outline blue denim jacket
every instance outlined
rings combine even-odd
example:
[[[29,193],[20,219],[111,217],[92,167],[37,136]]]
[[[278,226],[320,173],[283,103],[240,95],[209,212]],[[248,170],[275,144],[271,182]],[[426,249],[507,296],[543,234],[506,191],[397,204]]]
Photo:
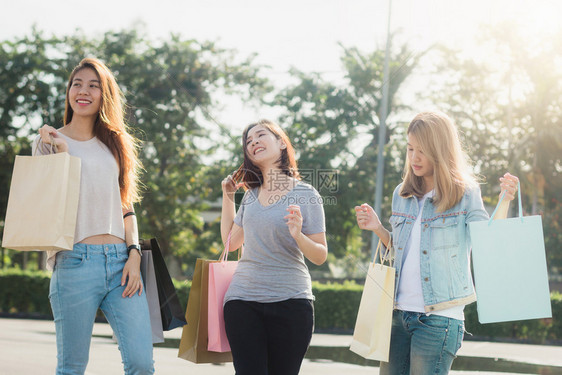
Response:
[[[471,248],[468,223],[472,221],[480,221],[490,219],[484,208],[479,187],[466,190],[460,202],[450,209],[443,212],[437,212],[432,198],[427,198],[422,209],[420,256],[421,278],[424,303],[426,313],[475,302],[476,298],[470,268],[470,252]],[[404,251],[414,223],[419,213],[417,197],[404,198],[399,195],[400,185],[394,190],[392,205],[392,214],[390,221],[392,228],[392,239],[394,247],[396,274],[395,301],[403,260]]]

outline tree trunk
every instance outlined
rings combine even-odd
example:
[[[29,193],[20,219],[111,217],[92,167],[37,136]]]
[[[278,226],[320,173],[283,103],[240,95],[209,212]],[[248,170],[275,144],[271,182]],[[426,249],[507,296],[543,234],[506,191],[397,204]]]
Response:
[[[43,251],[38,254],[38,268],[39,270],[43,270],[46,269],[46,263],[47,257],[46,252]]]

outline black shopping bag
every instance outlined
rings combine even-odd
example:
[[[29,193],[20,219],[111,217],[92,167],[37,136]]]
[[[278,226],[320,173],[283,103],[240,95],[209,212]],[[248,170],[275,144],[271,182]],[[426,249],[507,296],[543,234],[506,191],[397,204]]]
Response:
[[[152,251],[152,255],[160,305],[160,310],[162,321],[162,326],[164,331],[168,331],[186,325],[185,312],[180,304],[178,296],[167,268],[158,243],[156,238],[151,238],[153,239],[140,241],[142,250],[148,250]]]

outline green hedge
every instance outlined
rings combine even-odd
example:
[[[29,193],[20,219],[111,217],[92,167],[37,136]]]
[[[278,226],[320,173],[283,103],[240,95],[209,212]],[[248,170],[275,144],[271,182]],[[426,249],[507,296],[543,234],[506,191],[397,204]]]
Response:
[[[52,313],[48,297],[49,289],[50,273],[43,271],[30,271],[9,270],[5,271],[0,271],[0,313],[19,314],[27,316],[52,317]]]
[[[48,298],[50,278],[50,272],[44,271],[0,270],[0,313],[22,316],[52,318],[52,312]],[[173,280],[182,306],[186,306],[191,281],[179,281]]]
[[[562,342],[562,294],[554,292],[551,295],[551,302],[553,317],[552,319],[537,319],[511,322],[484,324],[478,323],[477,308],[477,304],[473,303],[465,308],[465,322],[466,330],[479,339],[485,339],[493,340],[499,338],[505,339],[522,340],[532,343],[543,343],[547,340],[551,342]]]
[[[312,288],[315,298],[315,331],[351,332],[354,328],[362,293],[363,287],[353,282],[346,282],[342,284],[333,283],[323,284],[313,282]]]
[[[315,326],[316,330],[339,332],[348,332],[354,328],[358,308],[361,297],[362,290],[362,286],[355,283],[347,282],[343,284],[321,284],[314,281],[312,285],[313,293],[316,297],[315,306]],[[174,284],[181,304],[185,309],[191,285],[191,281],[180,281],[174,280]]]
[[[465,308],[466,328],[475,338],[490,340],[524,340],[531,343],[556,342],[562,342],[562,293],[553,293],[551,299],[554,319],[541,319],[502,323],[487,324],[483,325],[478,323],[476,308],[476,304],[471,304]],[[0,272],[0,313],[7,314],[16,314],[22,316],[52,317],[48,296],[50,275],[46,272],[9,270]],[[321,284],[313,281],[313,293],[316,297],[315,306],[315,327],[317,332],[331,332],[352,333],[362,293],[362,286],[353,282]],[[191,282],[174,280],[175,285],[181,305],[186,308]]]

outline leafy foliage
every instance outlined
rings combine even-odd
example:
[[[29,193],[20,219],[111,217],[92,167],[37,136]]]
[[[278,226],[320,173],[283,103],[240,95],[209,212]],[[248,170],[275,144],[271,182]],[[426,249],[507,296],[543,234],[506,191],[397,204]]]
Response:
[[[158,237],[164,253],[188,260],[196,253],[207,253],[210,244],[217,241],[218,235],[202,236],[205,230],[201,213],[207,206],[204,202],[221,188],[213,173],[214,169],[203,162],[203,157],[213,157],[221,136],[229,137],[227,127],[213,122],[212,110],[217,104],[214,95],[219,91],[224,95],[236,95],[250,101],[267,88],[267,81],[260,77],[260,68],[254,64],[252,56],[242,59],[233,51],[219,48],[214,43],[185,40],[175,35],[160,43],[151,42],[139,31],[135,29],[129,31],[109,32],[96,39],[88,39],[79,33],[61,38],[54,37],[46,38],[35,29],[31,36],[0,43],[0,70],[3,84],[0,88],[0,132],[2,136],[0,147],[0,158],[2,165],[0,176],[0,217],[4,218],[14,154],[29,153],[29,139],[43,123],[61,127],[64,110],[65,84],[71,70],[84,56],[95,56],[105,61],[115,75],[127,99],[128,121],[136,135],[143,141],[141,157],[145,169],[142,180],[145,187],[144,198],[137,211],[141,235],[146,238],[153,236]],[[220,137],[209,136],[213,132]]]
[[[377,50],[371,53],[364,53],[355,48],[343,48],[342,62],[346,75],[341,84],[324,81],[320,75],[292,71],[297,83],[282,90],[275,99],[274,104],[283,107],[281,118],[299,154],[299,168],[312,175],[311,182],[324,197],[328,236],[331,262],[346,255],[361,259],[367,254],[361,255],[361,233],[355,222],[354,206],[366,202],[372,203],[376,173],[378,142],[378,132],[382,95],[384,50]],[[423,54],[415,54],[405,44],[392,51],[390,66],[389,102],[390,116],[401,109],[397,94],[401,86],[411,74]],[[388,216],[392,191],[399,181],[402,168],[401,158],[387,157],[385,161],[385,183],[383,196],[387,197],[384,203],[382,220]],[[393,154],[399,141],[393,136],[404,123],[388,121],[387,154]],[[330,169],[337,174],[337,186],[327,184]],[[365,233],[366,243],[371,240]],[[353,264],[346,264],[346,268],[352,268]]]
[[[443,82],[434,86],[432,97],[444,111],[452,115],[464,133],[464,139],[479,173],[485,177],[488,183],[482,189],[486,203],[492,206],[497,203],[499,188],[497,179],[507,171],[520,176],[525,214],[542,214],[546,249],[550,271],[558,272],[562,269],[562,251],[559,226],[560,204],[562,196],[562,69],[559,62],[562,57],[559,47],[562,43],[562,33],[538,39],[531,39],[513,24],[505,24],[482,30],[482,48],[491,51],[481,62],[463,56],[457,51],[441,50],[442,56],[435,73]],[[516,204],[512,204],[512,214],[516,209]]]
[[[240,56],[234,51],[220,48],[215,43],[187,40],[175,34],[162,41],[152,41],[139,29],[108,32],[95,38],[88,38],[80,32],[63,37],[47,36],[35,28],[29,35],[0,43],[0,220],[4,219],[14,155],[30,153],[30,139],[42,123],[61,126],[64,109],[65,83],[71,70],[83,57],[94,55],[105,61],[115,73],[128,101],[128,121],[136,135],[144,142],[141,154],[145,169],[142,180],[145,186],[144,198],[137,210],[142,238],[158,237],[173,274],[188,276],[196,257],[216,257],[222,246],[219,235],[218,219],[205,224],[202,213],[221,197],[220,181],[240,164],[242,153],[238,135],[230,134],[231,124],[218,123],[214,117],[221,107],[221,99],[229,95],[282,109],[279,121],[288,132],[298,153],[299,166],[307,181],[313,184],[323,196],[330,253],[328,262],[318,273],[353,275],[368,256],[370,233],[360,231],[356,225],[353,206],[372,201],[376,176],[384,49],[367,52],[341,45],[344,76],[337,80],[328,80],[319,74],[291,71],[294,83],[278,89],[273,99],[265,103],[262,98],[272,90],[261,68],[253,62],[254,56]],[[422,76],[430,79],[420,97],[455,118],[463,134],[463,140],[479,174],[489,182],[481,187],[486,204],[492,207],[497,201],[497,178],[507,170],[521,177],[525,212],[543,215],[549,270],[562,270],[562,243],[559,220],[562,197],[562,72],[560,67],[562,36],[555,35],[536,40],[530,39],[511,24],[482,30],[480,45],[487,53],[479,59],[442,47],[416,54],[407,44],[395,43],[390,56],[390,95],[385,164],[385,177],[381,220],[386,224],[390,209],[392,191],[400,181],[404,163],[405,121],[411,117],[410,108],[403,103],[407,83]],[[35,258],[34,254],[11,256],[12,264]]]

